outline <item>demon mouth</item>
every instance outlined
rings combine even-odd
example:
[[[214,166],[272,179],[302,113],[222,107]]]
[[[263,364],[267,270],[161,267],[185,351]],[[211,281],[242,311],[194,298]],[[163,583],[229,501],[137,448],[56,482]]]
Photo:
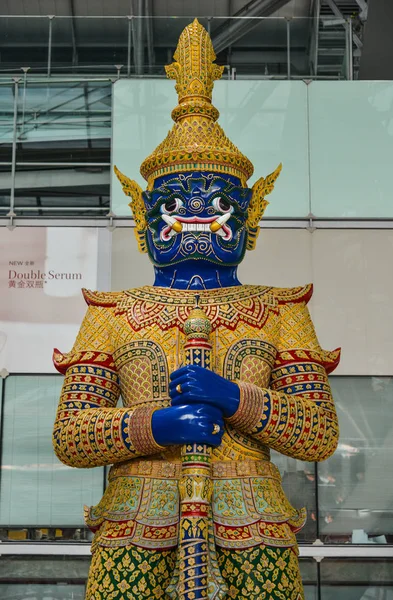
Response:
[[[170,215],[162,214],[161,216],[167,225],[167,226],[163,228],[160,234],[160,239],[163,241],[169,241],[171,238],[179,233],[188,232],[192,232],[196,233],[203,232],[209,232],[220,236],[223,240],[228,241],[232,240],[233,235],[231,227],[226,224],[232,213],[228,212],[217,216],[209,217],[181,217],[178,215]]]

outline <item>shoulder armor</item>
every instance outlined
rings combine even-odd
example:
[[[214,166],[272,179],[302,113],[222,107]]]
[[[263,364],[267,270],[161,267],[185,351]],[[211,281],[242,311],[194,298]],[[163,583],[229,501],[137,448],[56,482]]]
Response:
[[[83,364],[87,366],[104,368],[106,369],[115,370],[115,366],[114,361],[111,355],[105,352],[95,351],[82,351],[78,352],[72,351],[68,353],[63,353],[59,350],[54,348],[52,360],[55,367],[58,372],[65,375],[68,368],[76,364]]]
[[[63,374],[65,374],[66,371],[70,363],[69,356],[67,356],[72,354],[70,353],[63,353],[55,347],[52,357],[53,363],[57,371]]]
[[[306,285],[297,287],[289,288],[282,288],[274,287],[270,288],[270,292],[274,295],[277,300],[279,304],[296,303],[304,302],[307,304],[312,296],[313,292],[313,284],[306,284]]]
[[[89,290],[85,288],[82,288],[82,293],[87,304],[88,305],[95,306],[114,307],[120,299],[124,292],[102,292]]]
[[[323,365],[328,375],[336,369],[340,362],[341,354],[341,348],[337,348],[336,350],[332,351],[328,351],[322,350],[321,354],[322,356]]]

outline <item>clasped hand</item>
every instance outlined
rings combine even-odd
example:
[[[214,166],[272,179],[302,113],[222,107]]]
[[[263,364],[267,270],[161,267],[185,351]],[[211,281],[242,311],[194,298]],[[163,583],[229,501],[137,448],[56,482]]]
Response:
[[[171,374],[170,379],[169,393],[171,398],[171,407],[159,410],[153,413],[152,424],[153,435],[158,444],[165,446],[174,444],[201,443],[217,446],[220,444],[224,428],[224,423],[223,419],[232,416],[238,408],[240,397],[239,387],[234,383],[204,368],[194,365],[188,365],[177,370]],[[218,433],[213,433],[215,424],[221,429]]]

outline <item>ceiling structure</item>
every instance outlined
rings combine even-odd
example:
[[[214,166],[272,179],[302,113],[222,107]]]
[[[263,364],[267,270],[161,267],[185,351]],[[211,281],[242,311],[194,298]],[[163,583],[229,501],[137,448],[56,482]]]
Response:
[[[231,77],[252,76],[304,77],[311,76],[346,78],[348,71],[348,43],[347,21],[350,17],[354,24],[352,56],[356,75],[362,48],[362,33],[368,7],[365,0],[197,0],[114,0],[110,2],[103,0],[3,0],[0,9],[0,74],[15,72],[23,66],[30,67],[30,73],[104,73],[116,74],[116,65],[120,65],[120,76],[164,75],[163,66],[171,61],[179,34],[192,17],[198,17],[211,33],[219,63],[228,66]]]

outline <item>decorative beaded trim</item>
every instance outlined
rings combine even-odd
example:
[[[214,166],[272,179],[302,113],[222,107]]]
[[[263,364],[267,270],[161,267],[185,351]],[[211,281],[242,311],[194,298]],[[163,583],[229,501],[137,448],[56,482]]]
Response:
[[[159,452],[165,449],[164,447],[157,444],[154,438],[152,430],[152,415],[159,408],[148,406],[143,406],[135,409],[130,418],[129,425],[129,437],[134,448],[137,453],[145,456]]]
[[[141,476],[154,478],[175,479],[179,479],[181,475],[182,465],[180,462],[171,462],[160,460],[143,460],[133,459],[133,460],[117,464],[111,467],[109,474],[109,482],[118,477]],[[212,475],[213,479],[222,479],[243,477],[253,477],[258,476],[269,477],[281,481],[281,476],[276,466],[267,459],[265,460],[247,460],[236,462],[226,462],[220,461],[212,463]]]
[[[240,401],[238,409],[232,417],[225,420],[236,429],[246,432],[250,432],[261,420],[263,411],[264,397],[263,390],[254,385],[243,382],[238,382],[240,393]]]

